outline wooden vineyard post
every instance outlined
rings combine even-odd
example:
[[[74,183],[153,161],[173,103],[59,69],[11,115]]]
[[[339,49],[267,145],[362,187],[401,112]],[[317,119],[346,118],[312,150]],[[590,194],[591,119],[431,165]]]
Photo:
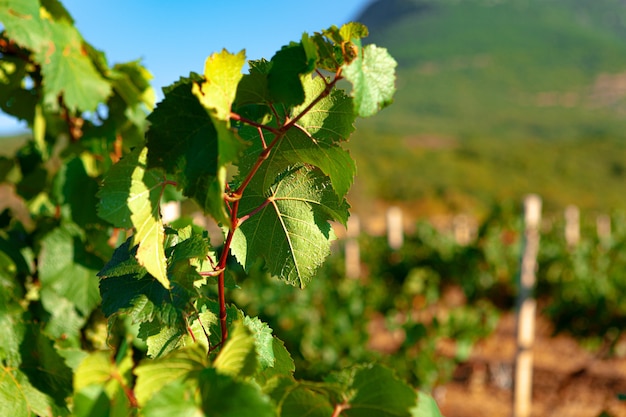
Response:
[[[388,244],[391,249],[395,250],[399,250],[403,245],[404,237],[404,233],[402,213],[401,209],[397,207],[390,207],[387,211],[387,232]]]
[[[565,230],[565,238],[568,246],[570,250],[574,248],[579,243],[580,239],[580,211],[578,207],[573,205],[566,206],[565,215],[565,219],[566,223]]]
[[[517,350],[515,362],[515,374],[513,402],[513,417],[530,417],[532,389],[532,374],[533,358],[532,349],[534,341],[536,301],[533,295],[536,279],[535,274],[539,244],[539,228],[541,217],[541,198],[536,195],[528,195],[524,201],[524,214],[525,224],[524,241],[519,280],[519,286],[517,320]]]

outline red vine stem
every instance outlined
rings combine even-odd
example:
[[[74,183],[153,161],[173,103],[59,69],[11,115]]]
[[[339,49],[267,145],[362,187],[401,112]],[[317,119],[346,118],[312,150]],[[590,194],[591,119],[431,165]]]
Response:
[[[216,270],[219,271],[218,280],[218,291],[219,317],[221,332],[220,346],[224,344],[228,336],[225,296],[225,272],[226,264],[235,231],[240,224],[259,212],[271,202],[270,197],[258,207],[240,218],[238,217],[239,203],[243,193],[262,165],[268,158],[274,148],[292,127],[324,98],[328,96],[336,84],[341,78],[341,69],[338,69],[332,81],[328,82],[324,79],[325,87],[323,91],[297,115],[277,129],[273,127],[250,120],[233,112],[229,113],[232,119],[257,128],[261,131],[265,130],[274,134],[275,136],[271,143],[261,151],[256,161],[237,190],[225,194],[224,199],[226,203],[232,202],[230,213],[231,223]],[[332,417],[337,417],[344,408],[344,404],[336,407]],[[281,123],[273,105],[269,105],[278,123]],[[261,134],[262,141],[265,146],[265,140]]]
[[[351,406],[347,403],[344,403],[340,404],[336,404],[331,417],[339,417],[340,414],[345,410],[349,409],[350,407]]]

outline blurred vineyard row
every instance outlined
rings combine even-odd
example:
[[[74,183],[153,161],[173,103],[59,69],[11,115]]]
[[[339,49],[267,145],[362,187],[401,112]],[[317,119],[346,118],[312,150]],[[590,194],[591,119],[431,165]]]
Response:
[[[361,260],[361,272],[359,278],[347,278],[344,257],[345,241],[338,241],[330,258],[306,292],[291,288],[262,273],[262,265],[246,278],[242,272],[234,279],[245,291],[232,291],[235,302],[268,323],[296,357],[302,376],[315,378],[333,369],[339,369],[355,361],[379,360],[396,369],[398,373],[426,390],[449,381],[456,366],[468,358],[473,344],[493,332],[501,313],[514,310],[523,229],[521,207],[512,204],[496,206],[487,218],[479,224],[471,241],[459,243],[451,232],[437,229],[429,222],[419,221],[398,250],[390,249],[386,237],[360,234],[358,238]],[[540,307],[539,313],[551,320],[556,332],[568,332],[581,341],[584,346],[602,355],[626,355],[626,344],[621,336],[626,326],[626,305],[621,300],[626,291],[626,213],[615,213],[601,218],[610,220],[610,234],[606,228],[598,237],[595,213],[581,213],[580,237],[574,245],[565,238],[565,219],[562,212],[552,215],[544,213],[538,261],[536,296]]]

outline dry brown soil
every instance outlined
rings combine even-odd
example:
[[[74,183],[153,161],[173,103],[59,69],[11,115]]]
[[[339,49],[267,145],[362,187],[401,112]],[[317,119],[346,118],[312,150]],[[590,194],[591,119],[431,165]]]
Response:
[[[600,358],[581,347],[572,337],[565,335],[554,336],[549,321],[539,318],[537,323],[535,344],[533,350],[534,361],[533,374],[532,417],[597,417],[604,411],[613,417],[626,417],[626,401],[620,401],[617,396],[621,393],[626,393],[626,358]],[[469,361],[457,368],[453,381],[436,389],[434,395],[444,416],[449,417],[512,417],[512,396],[513,364],[516,351],[515,332],[515,317],[511,314],[503,316],[494,334],[475,347]]]

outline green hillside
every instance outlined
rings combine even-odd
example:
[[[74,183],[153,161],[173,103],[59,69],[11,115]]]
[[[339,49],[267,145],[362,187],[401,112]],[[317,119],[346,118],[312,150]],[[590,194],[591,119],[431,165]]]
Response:
[[[626,2],[614,0],[379,0],[371,4],[357,19],[370,27],[372,34],[369,41],[388,48],[400,64],[397,95],[394,104],[375,118],[363,121],[351,148],[359,163],[359,192],[373,198],[411,202],[420,209],[481,210],[502,199],[519,199],[528,192],[540,192],[549,208],[559,209],[571,202],[585,208],[604,210],[626,207]]]

